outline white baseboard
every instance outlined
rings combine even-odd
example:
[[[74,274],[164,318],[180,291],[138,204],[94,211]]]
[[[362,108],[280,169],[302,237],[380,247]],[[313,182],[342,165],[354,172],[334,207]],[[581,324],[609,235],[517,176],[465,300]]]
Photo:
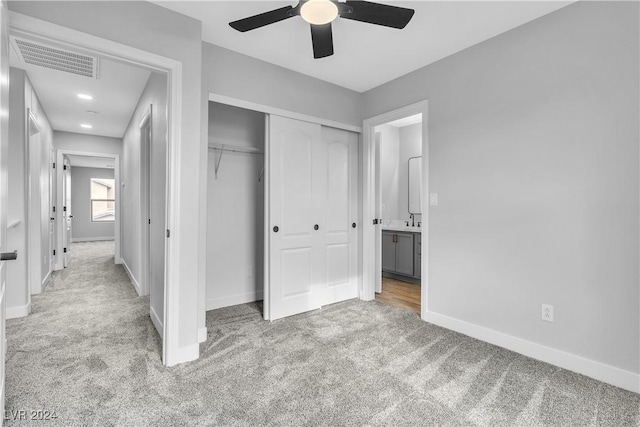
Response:
[[[29,302],[27,305],[12,307],[7,307],[6,310],[6,319],[12,319],[17,318],[24,317],[30,314],[31,309],[31,305]]]
[[[198,343],[202,343],[206,341],[207,339],[207,328],[205,327],[203,327],[198,329]]]
[[[207,299],[205,303],[205,310],[207,311],[215,309],[237,305],[257,301],[263,299],[263,291],[255,291],[257,292],[252,292],[223,297]]]
[[[104,237],[88,237],[72,238],[71,241],[72,243],[81,242],[102,241],[111,241],[115,240],[115,236],[108,236]]]
[[[52,271],[49,271],[46,276],[41,283],[41,288],[39,293],[44,292],[45,289],[48,284],[51,277]]]
[[[130,279],[136,291],[139,296],[142,296],[141,287],[134,276],[127,264],[123,258],[122,263],[122,264]]]
[[[640,393],[640,374],[631,372],[573,354],[569,353],[487,328],[434,312],[427,312],[425,320],[431,323],[469,336],[510,350],[521,354],[595,379],[633,392]]]
[[[161,338],[162,340],[163,338],[163,325],[153,307],[150,307],[150,315],[152,322],[153,323]]]

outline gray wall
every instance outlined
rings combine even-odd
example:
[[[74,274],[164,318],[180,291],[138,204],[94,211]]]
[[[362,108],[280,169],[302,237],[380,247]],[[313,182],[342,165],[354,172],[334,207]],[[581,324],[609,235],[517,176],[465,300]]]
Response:
[[[399,197],[398,193],[399,177],[399,128],[388,125],[384,125],[376,127],[376,133],[378,133],[380,138],[380,168],[379,172],[380,178],[381,215],[384,220],[396,220],[401,219],[399,208]]]
[[[439,193],[439,206],[430,209],[428,310],[636,373],[639,369],[639,151],[639,53],[638,2],[578,2],[363,94],[363,117],[369,117],[424,99],[429,99],[429,191]],[[555,323],[541,322],[540,303],[555,305]]]
[[[90,208],[90,182],[91,178],[107,178],[114,179],[114,169],[81,167],[71,167],[71,207],[70,211],[73,216],[72,223],[72,241],[108,240],[115,238],[114,227],[114,222],[92,222]]]
[[[422,155],[422,123],[417,123],[412,125],[401,127],[399,129],[399,170],[398,193],[398,211],[401,219],[409,219],[409,206],[408,195],[409,191],[408,168],[408,162],[411,157],[418,157]],[[421,215],[415,214],[415,223],[421,220]]]
[[[118,155],[122,160],[122,140],[118,138],[90,135],[60,131],[53,131],[53,142],[54,148],[63,150],[90,153],[96,153],[110,155]]]
[[[360,113],[360,93],[284,68],[208,43],[203,42],[202,59],[203,99],[211,92],[247,101],[358,126],[362,125]]]

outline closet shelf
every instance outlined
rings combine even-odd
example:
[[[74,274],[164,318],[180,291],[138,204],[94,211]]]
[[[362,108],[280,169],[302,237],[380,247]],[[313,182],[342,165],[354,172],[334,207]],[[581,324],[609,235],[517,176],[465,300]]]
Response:
[[[259,155],[263,155],[265,152],[256,148],[238,146],[232,144],[208,143],[208,149],[218,151],[215,167],[215,179],[217,179],[218,173],[219,168],[223,152],[230,152],[246,154]],[[260,182],[262,177],[262,172],[259,180]]]

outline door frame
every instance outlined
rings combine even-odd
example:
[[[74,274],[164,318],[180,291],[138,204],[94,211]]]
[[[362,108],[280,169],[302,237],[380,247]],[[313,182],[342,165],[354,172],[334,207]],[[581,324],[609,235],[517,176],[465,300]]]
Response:
[[[381,274],[381,256],[380,239],[375,237],[380,231],[380,227],[373,224],[373,220],[378,218],[378,206],[376,206],[376,178],[378,174],[376,163],[376,148],[375,127],[396,120],[416,114],[422,114],[422,167],[423,173],[421,193],[422,230],[421,283],[421,318],[425,321],[428,313],[427,298],[428,293],[429,219],[429,168],[428,100],[425,100],[363,120],[362,169],[362,213],[363,217],[362,240],[362,285],[360,299],[367,301],[374,300],[376,284]]]
[[[71,155],[107,158],[114,160],[114,175],[116,191],[115,197],[116,203],[114,228],[115,236],[115,252],[114,256],[115,264],[121,264],[121,232],[120,228],[121,220],[121,198],[120,163],[120,156],[116,154],[109,154],[93,152],[89,152],[61,149],[56,149],[56,214],[61,214],[56,216],[56,245],[55,270],[61,270],[64,268],[63,259],[63,253],[65,225],[62,220],[62,207],[65,202],[62,197],[64,181],[62,170],[64,156]]]
[[[31,108],[26,108],[25,113],[25,134],[26,138],[25,145],[25,181],[27,189],[26,212],[25,216],[27,225],[26,229],[27,233],[26,245],[27,259],[27,289],[28,295],[27,302],[27,306],[31,306],[31,294],[42,292],[42,280],[40,266],[40,259],[42,250],[41,245],[41,211],[39,203],[37,210],[34,211],[35,200],[42,204],[40,193],[34,191],[34,182],[39,184],[40,181],[34,179],[34,173],[41,174],[41,165],[33,165],[33,136],[40,134],[41,127],[36,117],[31,110]]]
[[[167,120],[168,124],[167,137],[167,206],[166,219],[167,227],[173,235],[180,236],[183,228],[190,228],[190,224],[182,224],[180,217],[179,189],[182,182],[180,175],[180,162],[182,126],[182,100],[183,96],[182,77],[182,61],[170,58],[107,39],[18,13],[10,12],[10,33],[19,36],[36,38],[91,52],[104,57],[140,66],[167,74]],[[162,360],[164,365],[171,366],[187,361],[199,358],[199,348],[197,341],[186,346],[180,342],[187,340],[180,331],[180,266],[181,262],[180,249],[181,239],[165,239],[165,272],[164,311]]]
[[[150,181],[151,165],[152,117],[152,105],[149,105],[148,110],[140,121],[138,127],[141,133],[143,128],[149,127],[149,137],[146,145],[142,145],[142,133],[140,135],[140,195],[141,208],[140,227],[141,232],[140,237],[140,254],[141,272],[140,295],[150,295],[150,238],[149,219],[151,214],[150,209],[150,193],[151,183]]]

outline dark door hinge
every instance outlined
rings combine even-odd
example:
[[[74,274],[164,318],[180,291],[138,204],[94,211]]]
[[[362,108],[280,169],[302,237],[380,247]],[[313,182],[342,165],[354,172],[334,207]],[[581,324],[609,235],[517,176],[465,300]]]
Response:
[[[166,237],[169,238],[170,236],[170,231],[168,228],[166,231]]]
[[[56,250],[54,248],[53,252],[53,256],[57,255],[56,254]]]
[[[63,170],[67,170],[67,165],[63,165]]]
[[[67,207],[65,205],[63,208],[63,212],[66,212],[67,211]]]
[[[373,219],[373,225],[375,225],[379,224],[379,220],[377,219]]]
[[[54,169],[56,168],[56,164],[54,161],[52,167]]]
[[[67,253],[67,248],[63,248],[63,252],[66,253]]]
[[[148,220],[148,224],[151,224],[151,220],[149,218]]]
[[[55,214],[56,210],[56,206],[53,206],[53,211]]]

